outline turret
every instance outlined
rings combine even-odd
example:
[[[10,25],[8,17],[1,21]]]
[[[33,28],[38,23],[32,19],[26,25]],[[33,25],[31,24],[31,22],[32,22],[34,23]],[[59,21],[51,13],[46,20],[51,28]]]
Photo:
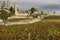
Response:
[[[15,11],[15,15],[18,15],[19,14],[17,4],[15,3],[14,2],[13,7]]]
[[[6,0],[2,0],[2,3],[1,8],[8,8],[8,1]]]

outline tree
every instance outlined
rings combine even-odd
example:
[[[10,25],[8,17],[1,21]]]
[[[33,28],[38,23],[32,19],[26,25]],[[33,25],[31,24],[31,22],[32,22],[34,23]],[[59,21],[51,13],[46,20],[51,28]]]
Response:
[[[15,11],[13,7],[10,7],[9,12],[10,10],[10,16],[14,15],[15,13]]]
[[[41,10],[41,14],[44,14],[43,10],[42,12]]]
[[[54,12],[53,12],[54,14],[56,13]]]
[[[7,12],[3,9],[1,11],[0,18],[3,20],[4,24],[5,24],[9,16]]]
[[[33,7],[30,9],[31,13],[31,14],[35,12],[36,10],[37,12],[37,9]]]

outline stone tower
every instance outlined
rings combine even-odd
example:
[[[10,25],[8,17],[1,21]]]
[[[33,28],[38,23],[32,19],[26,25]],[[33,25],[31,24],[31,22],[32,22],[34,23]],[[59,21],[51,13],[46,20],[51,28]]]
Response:
[[[7,8],[8,6],[8,0],[2,0],[2,4],[1,7],[3,8]]]
[[[17,5],[18,4],[14,3],[13,7],[15,11],[15,15],[17,16],[19,14]]]

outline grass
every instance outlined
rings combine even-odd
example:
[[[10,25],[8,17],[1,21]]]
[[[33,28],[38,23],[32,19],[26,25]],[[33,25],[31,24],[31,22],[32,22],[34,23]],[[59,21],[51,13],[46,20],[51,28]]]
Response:
[[[12,22],[16,21],[25,20],[30,20],[34,18],[14,18],[12,19],[8,19],[8,21]]]
[[[23,25],[19,25],[7,26],[0,26],[0,40],[29,40],[29,37],[30,39],[31,40],[49,40],[47,39],[52,40],[60,40],[60,21],[58,22],[55,20],[49,21],[51,20],[43,20],[35,23]],[[28,35],[29,35],[30,32],[30,38]]]
[[[23,24],[25,25],[21,24],[23,25],[19,25],[5,26],[3,25],[2,27],[0,24],[0,40],[60,40],[60,16],[56,17],[58,16],[48,16],[50,17],[46,17],[44,20],[30,24]],[[10,19],[10,21],[16,21],[23,20],[27,20],[27,19]],[[28,19],[28,21],[29,20],[31,19]]]
[[[60,19],[60,16],[51,15],[47,17],[44,18],[47,19],[58,19],[56,20]]]
[[[60,22],[60,20],[58,19],[46,19],[48,20],[44,20],[42,21],[51,22]]]

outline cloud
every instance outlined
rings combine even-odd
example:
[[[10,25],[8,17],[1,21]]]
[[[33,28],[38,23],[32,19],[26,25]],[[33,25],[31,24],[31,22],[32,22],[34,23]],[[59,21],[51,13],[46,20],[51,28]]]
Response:
[[[42,10],[47,12],[58,11],[56,12],[60,11],[60,0],[9,0],[12,2],[17,2],[18,4],[18,6],[20,9],[27,10],[32,7],[35,7],[39,9],[40,10]]]
[[[60,4],[60,0],[41,0],[41,3],[46,4]]]
[[[26,2],[37,3],[48,4],[60,4],[60,0],[11,0],[9,1],[16,2]]]

